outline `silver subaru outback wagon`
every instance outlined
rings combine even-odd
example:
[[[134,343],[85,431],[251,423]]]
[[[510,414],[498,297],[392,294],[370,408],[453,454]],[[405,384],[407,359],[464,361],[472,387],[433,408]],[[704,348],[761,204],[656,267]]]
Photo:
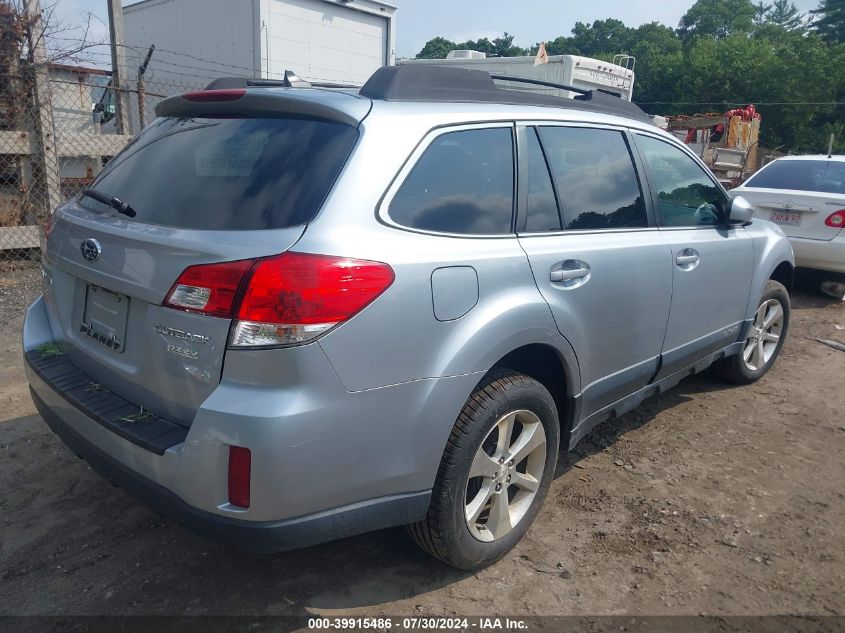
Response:
[[[109,163],[91,187],[53,212],[43,242],[43,295],[28,309],[22,342],[33,401],[53,432],[94,468],[143,501],[202,533],[254,551],[279,551],[391,526],[406,525],[413,540],[434,556],[465,570],[500,559],[521,539],[542,507],[561,446],[571,449],[597,423],[620,415],[713,363],[731,383],[751,383],[765,374],[778,356],[789,326],[793,254],[782,232],[726,193],[697,158],[629,102],[595,90],[566,99],[501,88],[485,72],[424,66],[381,68],[359,91],[224,78],[203,90],[167,99],[157,107],[157,119]]]

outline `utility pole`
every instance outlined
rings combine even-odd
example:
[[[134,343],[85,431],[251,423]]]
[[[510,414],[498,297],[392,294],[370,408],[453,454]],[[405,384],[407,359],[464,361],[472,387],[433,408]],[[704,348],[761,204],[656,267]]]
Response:
[[[144,81],[145,74],[155,49],[155,44],[151,45],[145,58],[138,71],[137,90],[140,130],[146,126],[146,112],[145,79]]]
[[[124,41],[123,15],[122,11],[121,0],[107,0],[110,34],[112,66],[112,85],[114,92],[116,130],[118,134],[131,134],[130,114],[128,93],[126,89],[126,79],[127,71]]]
[[[45,38],[45,27],[39,0],[25,0],[24,7],[25,16],[29,27],[27,33],[33,72],[33,91],[36,111],[33,118],[33,133],[31,137],[32,152],[39,171],[43,172],[44,184],[44,202],[46,208],[37,209],[38,217],[34,220],[43,220],[61,204],[60,178],[58,162],[58,155],[48,71]]]

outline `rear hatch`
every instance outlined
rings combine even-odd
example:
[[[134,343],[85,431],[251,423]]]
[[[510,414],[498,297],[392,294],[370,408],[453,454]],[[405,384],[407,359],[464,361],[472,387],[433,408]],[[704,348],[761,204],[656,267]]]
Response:
[[[749,200],[755,207],[755,216],[775,222],[781,227],[787,236],[815,240],[831,240],[841,232],[842,222],[834,215],[845,208],[845,162],[826,159],[782,159],[771,164],[756,174],[738,189],[737,193]]]
[[[357,141],[357,125],[345,115],[344,120],[329,120],[326,109],[316,118],[289,110],[282,116],[231,108],[209,113],[206,105],[192,114],[190,102],[180,103],[174,116],[160,117],[106,167],[91,187],[98,200],[80,194],[54,213],[45,240],[45,297],[54,335],[73,362],[93,379],[92,389],[107,388],[147,410],[180,423],[189,425],[196,411],[219,382],[231,323],[231,315],[162,306],[187,267],[260,258],[282,253],[294,245],[319,210]],[[241,280],[235,278],[227,300],[232,303]],[[132,218],[113,208],[129,205]],[[248,260],[240,269],[248,272],[253,263]],[[123,204],[104,203],[117,197]]]

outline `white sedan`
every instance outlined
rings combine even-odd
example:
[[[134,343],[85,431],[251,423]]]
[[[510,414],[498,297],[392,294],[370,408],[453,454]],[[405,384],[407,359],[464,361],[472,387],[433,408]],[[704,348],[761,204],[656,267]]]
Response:
[[[789,238],[792,244],[797,266],[837,273],[845,273],[845,176],[845,156],[822,156],[791,156],[778,159],[765,166],[739,187],[735,188],[731,194],[745,197],[755,208],[754,216],[777,223]]]

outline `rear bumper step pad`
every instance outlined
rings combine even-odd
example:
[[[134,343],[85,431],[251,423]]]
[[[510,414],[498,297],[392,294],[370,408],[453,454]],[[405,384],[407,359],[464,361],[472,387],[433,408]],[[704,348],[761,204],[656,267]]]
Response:
[[[58,394],[94,421],[123,438],[148,451],[161,455],[169,448],[185,441],[188,432],[187,428],[147,411],[102,387],[63,356],[46,357],[37,350],[26,352],[25,360],[37,375]]]

